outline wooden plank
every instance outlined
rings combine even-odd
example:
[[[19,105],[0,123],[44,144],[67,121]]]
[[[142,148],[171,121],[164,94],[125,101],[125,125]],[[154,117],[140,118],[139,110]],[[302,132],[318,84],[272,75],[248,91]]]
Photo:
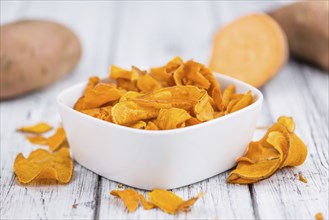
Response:
[[[280,74],[269,83],[263,89],[264,94],[269,113],[272,117],[273,123],[280,115],[289,115],[293,116],[296,122],[296,132],[306,144],[309,152],[307,160],[302,166],[293,168],[286,168],[279,171],[270,178],[259,183],[255,184],[251,187],[254,203],[258,213],[256,217],[262,219],[312,219],[317,212],[322,212],[324,216],[328,216],[328,129],[327,125],[328,121],[328,110],[323,109],[322,106],[328,106],[328,93],[324,93],[328,88],[328,74],[308,67],[302,66],[294,61],[290,61],[288,65],[282,70]],[[299,181],[297,175],[300,171],[308,180],[307,184]],[[322,100],[320,109],[316,103]]]
[[[99,2],[94,5],[89,2],[63,2],[59,4],[55,2],[31,2],[23,13],[13,16],[6,13],[2,16],[8,16],[8,21],[16,17],[25,18],[35,18],[50,19],[64,23],[75,31],[80,37],[83,48],[83,56],[80,64],[73,74],[45,89],[14,100],[1,102],[1,218],[6,219],[38,219],[93,219],[95,214],[95,208],[98,195],[98,176],[77,164],[75,166],[73,180],[67,185],[54,184],[50,185],[45,184],[33,184],[25,186],[18,184],[13,173],[12,168],[15,157],[19,152],[23,152],[26,157],[31,150],[37,148],[26,141],[23,135],[16,132],[16,128],[22,125],[31,124],[41,121],[46,121],[53,125],[58,126],[60,120],[57,112],[55,98],[58,93],[65,88],[81,81],[85,81],[88,75],[106,75],[108,71],[108,61],[112,30],[111,23],[115,20],[112,12],[116,10],[116,4],[109,2]],[[97,22],[91,19],[98,16],[105,20]],[[77,208],[72,208],[72,204],[77,204]]]
[[[209,11],[210,5],[198,2],[174,2],[146,2],[142,3],[130,3],[125,5],[117,20],[120,20],[119,26],[117,46],[114,59],[115,64],[128,68],[131,64],[148,68],[152,65],[162,65],[174,56],[179,55],[186,59],[193,58],[199,61],[205,62],[209,53],[209,48],[215,23],[213,21]],[[120,200],[109,195],[110,191],[117,188],[117,183],[108,180],[103,177],[101,181],[98,216],[101,220],[110,218],[117,219],[198,219],[202,218],[207,219],[223,219],[242,218],[253,219],[254,215],[248,186],[230,185],[226,183],[227,172],[192,185],[173,190],[176,193],[186,199],[196,195],[203,190],[206,194],[196,203],[191,212],[174,215],[170,215],[158,210],[145,211],[141,207],[135,212],[129,214]],[[144,190],[137,190],[141,193],[145,194]]]

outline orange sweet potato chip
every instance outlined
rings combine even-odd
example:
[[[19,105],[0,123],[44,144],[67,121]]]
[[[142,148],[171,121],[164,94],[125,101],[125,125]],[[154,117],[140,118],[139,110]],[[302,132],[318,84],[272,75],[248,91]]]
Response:
[[[48,125],[47,123],[41,122],[40,123],[30,126],[24,126],[19,128],[18,130],[24,132],[32,133],[37,134],[41,134],[46,132],[52,129],[52,126]]]
[[[96,108],[84,110],[80,111],[83,113],[99,119],[107,121],[112,122],[112,106],[105,106],[107,107]]]
[[[88,109],[100,107],[105,104],[111,101],[113,101],[118,99],[125,93],[112,85],[104,83],[98,83],[94,88],[87,92],[86,93],[84,99],[84,108],[82,109]]]
[[[204,121],[208,121],[214,119],[214,110],[211,104],[209,95],[206,93],[205,93],[196,104],[194,107],[194,112],[196,116],[197,119],[202,122]]]
[[[184,62],[180,57],[174,57],[173,59],[166,64],[167,65],[162,67],[156,68],[151,68],[150,73],[150,75],[154,77],[155,79],[159,81],[162,86],[166,87],[175,85],[175,82],[173,76],[174,72],[181,66],[185,63]]]
[[[188,201],[185,201],[177,207],[176,212],[185,211],[189,211],[191,207],[192,206],[193,206],[196,201],[204,195],[204,193],[202,192],[197,195],[197,196],[187,200]]]
[[[48,139],[42,136],[27,136],[26,138],[28,139],[30,143],[34,144],[43,145],[47,145],[48,143]]]
[[[235,170],[230,173],[227,180],[230,183],[248,184],[256,182],[269,177],[279,169],[288,166],[295,166],[300,165],[305,161],[307,154],[307,149],[304,143],[293,133],[295,125],[292,118],[283,116],[279,118],[277,123],[272,126],[261,140],[257,142],[251,142],[247,150],[246,154],[238,159],[238,164]]]
[[[189,113],[183,109],[175,108],[171,108],[169,109],[161,109],[155,123],[159,129],[165,130],[170,129],[174,129],[179,127],[187,120],[191,117]]]
[[[161,88],[161,86],[159,82],[150,75],[149,74],[145,74],[145,75],[139,77],[137,81],[137,86],[139,90],[143,93],[145,93],[153,91],[157,89]]]
[[[55,134],[48,138],[48,144],[49,148],[51,151],[55,151],[59,149],[66,140],[66,135],[64,130],[65,129],[61,127],[56,130]]]
[[[135,80],[131,81],[126,79],[120,78],[116,79],[118,88],[128,91],[139,91],[138,87],[137,86],[137,80]]]
[[[138,194],[135,190],[128,188],[129,189],[121,190],[112,190],[110,194],[117,197],[120,197],[123,201],[129,212],[133,212],[134,211],[138,208],[139,202],[138,203],[139,198]]]
[[[235,91],[235,87],[234,85],[230,85],[229,87],[224,90],[222,100],[221,110],[225,110],[227,107],[229,103],[232,98],[231,98]]]
[[[146,200],[146,198],[141,194],[139,194],[139,199],[144,209],[144,210],[148,210],[156,208],[156,206],[150,202]]]
[[[196,86],[200,88],[207,89],[210,87],[210,83],[207,79],[200,71],[203,65],[198,63],[191,60],[182,65],[175,71],[173,76],[175,81],[176,85],[192,85]]]
[[[61,148],[60,150],[54,153],[49,153],[48,151],[41,149],[34,150],[26,159],[22,154],[18,154],[15,160],[14,167],[14,171],[17,177],[18,181],[25,184],[29,183],[34,180],[45,179],[51,179],[56,180],[61,183],[68,183],[71,179],[73,172],[73,162],[70,156],[69,148]]]
[[[159,130],[158,126],[153,122],[151,121],[149,121],[145,127],[145,130]]]
[[[175,214],[179,205],[181,205],[184,201],[183,199],[170,191],[159,189],[155,189],[151,192],[149,192],[147,193],[150,199],[150,202],[159,208],[163,211],[168,213],[171,214]]]
[[[138,122],[128,125],[128,127],[134,128],[141,129],[145,128],[147,124],[145,121],[138,121]]]
[[[236,99],[239,100],[232,108],[230,111],[230,113],[237,111],[243,108],[244,108],[252,103],[253,99],[251,92],[250,90],[249,92],[240,99]]]
[[[137,104],[133,101],[123,101],[125,102],[120,102],[115,105],[112,109],[112,114],[113,122],[117,124],[131,124],[142,120],[151,119],[157,117],[159,110],[160,109],[149,107],[145,107]]]
[[[138,75],[136,71],[130,71],[120,68],[116,66],[112,65],[110,69],[110,78],[113,79],[125,79],[131,81],[136,80],[138,77]]]
[[[175,214],[180,211],[188,211],[191,206],[195,203],[195,201],[203,195],[203,193],[201,193],[196,197],[193,198],[186,201],[185,201],[180,197],[170,191],[159,189],[153,189],[153,191],[147,193],[150,199],[150,202],[157,207],[161,209],[161,210],[170,214]]]

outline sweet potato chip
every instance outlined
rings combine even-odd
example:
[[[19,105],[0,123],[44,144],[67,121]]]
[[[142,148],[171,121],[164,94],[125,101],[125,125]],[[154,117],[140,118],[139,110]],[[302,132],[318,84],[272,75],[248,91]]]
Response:
[[[156,124],[155,124],[151,121],[149,121],[144,129],[147,130],[159,130],[159,129]]]
[[[322,213],[320,212],[319,212],[315,215],[315,219],[318,220],[324,220],[324,217]]]
[[[191,118],[190,114],[183,109],[175,108],[172,108],[168,109],[161,109],[155,123],[159,129],[165,130],[170,129],[174,129],[180,127],[184,122],[190,118]]]
[[[139,121],[130,125],[128,125],[128,127],[140,129],[142,129],[146,127],[147,123],[143,121]]]
[[[221,110],[225,110],[227,107],[229,103],[232,98],[231,98],[235,91],[235,87],[234,85],[230,85],[229,87],[225,89],[223,93],[222,100]]]
[[[180,66],[184,64],[184,61],[178,56],[175,57],[166,64],[165,69],[166,73],[171,74],[175,72],[173,71],[176,71]]]
[[[22,154],[18,154],[15,160],[14,167],[14,171],[17,177],[19,182],[26,184],[34,180],[45,179],[51,179],[56,180],[61,183],[68,183],[71,179],[73,172],[73,162],[70,156],[69,148],[61,148],[60,150],[54,153],[49,153],[48,151],[41,149],[34,150],[26,159]]]
[[[113,79],[125,79],[131,81],[136,80],[138,77],[138,75],[136,71],[129,71],[116,66],[112,65],[110,69],[110,78]]]
[[[86,92],[84,100],[84,108],[82,109],[88,109],[100,107],[108,102],[116,100],[120,98],[124,93],[124,92],[113,86],[109,84],[103,83],[99,83],[99,84],[94,87],[94,88],[87,92]]]
[[[118,88],[128,91],[134,91],[138,92],[139,90],[137,86],[137,80],[132,81],[120,78],[116,80],[117,82]]]
[[[28,139],[30,143],[34,144],[43,145],[47,145],[48,143],[48,139],[42,136],[27,136],[26,138]]]
[[[151,119],[157,117],[158,113],[159,113],[159,109],[150,107],[144,107],[135,103],[134,101],[123,101],[125,102],[120,102],[115,105],[112,109],[112,114],[113,122],[117,124],[131,124],[142,120]]]
[[[191,118],[190,118],[185,122],[186,126],[190,126],[202,123],[203,122],[198,119],[193,117]]]
[[[159,81],[162,86],[166,87],[175,85],[175,80],[174,82],[173,74],[180,66],[184,64],[184,61],[179,57],[174,57],[173,59],[166,64],[166,66],[157,68],[151,68],[150,73],[150,75],[154,77],[155,79]]]
[[[130,91],[126,93],[120,98],[119,102],[129,101],[134,99],[135,98],[143,95],[144,94],[134,91]]]
[[[19,128],[18,130],[24,132],[32,133],[37,134],[41,134],[46,132],[52,129],[52,126],[48,125],[47,123],[41,122],[40,123],[30,126],[24,126]]]
[[[144,210],[148,210],[156,208],[156,206],[150,202],[146,200],[146,198],[141,194],[139,194],[139,199],[144,209]]]
[[[159,189],[153,189],[152,191],[147,193],[150,199],[150,202],[157,207],[161,209],[161,210],[170,214],[176,214],[177,212],[184,211],[188,211],[189,209],[197,200],[199,198],[204,194],[202,193],[201,192],[198,196],[185,201],[180,197],[170,191]]]
[[[175,71],[173,76],[175,81],[176,85],[192,85],[196,86],[200,88],[207,89],[210,87],[210,83],[204,75],[202,75],[200,71],[203,65],[193,61],[194,60],[191,60],[183,64]]]
[[[307,155],[307,149],[303,142],[293,133],[294,125],[292,118],[284,117],[285,116],[279,118],[277,123],[270,127],[264,137],[258,142],[251,142],[245,155],[239,158],[237,167],[229,175],[227,181],[231,183],[247,184],[256,182],[269,177],[277,170],[286,166],[295,166],[300,165],[304,162]]]
[[[66,135],[64,130],[65,129],[61,127],[56,130],[55,134],[48,138],[48,144],[49,148],[51,151],[55,151],[59,149],[61,146],[66,140]]]
[[[99,119],[107,121],[112,122],[112,106],[105,106],[107,107],[96,108],[84,110],[80,111],[83,113]]]
[[[153,91],[157,89],[161,88],[161,86],[159,82],[150,75],[149,74],[145,74],[147,75],[140,76],[137,81],[137,86],[142,93],[145,93]]]
[[[159,189],[155,189],[151,192],[149,192],[147,193],[150,199],[150,202],[163,211],[168,213],[171,214],[175,214],[177,210],[177,209],[184,201],[183,199],[170,191]]]
[[[120,197],[123,201],[129,212],[131,212],[135,211],[138,207],[139,204],[138,199],[139,199],[138,194],[135,190],[128,188],[124,190],[112,190],[110,194],[117,197]]]
[[[204,195],[204,193],[202,192],[197,195],[197,196],[187,200],[188,201],[185,201],[177,207],[176,212],[185,211],[189,211],[191,207],[192,206],[193,206],[196,201]]]
[[[232,108],[230,111],[230,113],[237,111],[248,106],[252,103],[253,99],[251,92],[250,90],[249,92],[240,99],[239,100]]]
[[[214,119],[214,110],[211,104],[209,95],[206,92],[196,104],[194,107],[194,112],[196,116],[196,118],[202,122],[204,121],[208,121]]]

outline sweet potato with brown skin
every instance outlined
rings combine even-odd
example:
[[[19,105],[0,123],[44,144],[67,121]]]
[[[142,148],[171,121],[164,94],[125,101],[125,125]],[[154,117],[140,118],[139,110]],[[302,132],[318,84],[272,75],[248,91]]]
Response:
[[[11,98],[48,85],[70,73],[79,61],[81,54],[81,48],[79,40],[75,34],[65,26],[50,21],[38,20],[23,20],[4,25],[0,27],[1,40],[0,59],[1,68],[0,77],[0,99]]]
[[[278,22],[285,32],[287,36],[290,50],[293,55],[310,62],[328,71],[329,71],[329,5],[328,1],[307,1],[303,2],[299,2],[277,9],[269,14]]]

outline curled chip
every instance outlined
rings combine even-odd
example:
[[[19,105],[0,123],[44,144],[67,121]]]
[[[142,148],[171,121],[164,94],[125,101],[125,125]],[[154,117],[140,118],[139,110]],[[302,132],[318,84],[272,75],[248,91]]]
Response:
[[[206,92],[199,100],[194,107],[194,112],[196,116],[197,119],[202,122],[204,121],[208,121],[214,119],[214,110],[211,104],[209,95]]]
[[[225,110],[227,107],[229,103],[232,98],[232,94],[233,95],[235,91],[235,87],[234,85],[230,85],[229,87],[225,89],[223,93],[221,106],[221,110]]]
[[[26,138],[28,139],[30,143],[34,144],[43,145],[47,145],[48,143],[48,139],[42,136],[27,136]]]
[[[146,200],[146,198],[141,194],[139,194],[139,199],[144,209],[144,210],[148,210],[156,208],[156,206],[150,202]]]
[[[110,71],[110,78],[113,79],[125,79],[131,81],[136,80],[138,77],[138,75],[136,71],[130,71],[120,68],[116,66],[112,65]]]
[[[158,89],[162,87],[161,86],[159,82],[150,75],[149,74],[145,74],[145,75],[139,77],[137,81],[137,86],[139,90],[143,93],[145,93],[153,91]]]
[[[202,193],[201,193],[196,197],[193,198],[186,201],[185,201],[180,197],[170,191],[159,189],[155,189],[152,191],[147,193],[150,199],[150,202],[157,207],[161,209],[161,210],[170,214],[175,214],[180,211],[188,211],[189,209],[196,201],[199,198],[204,194]]]
[[[156,68],[151,68],[149,72],[140,69],[134,66],[129,70],[123,69],[116,66],[111,66],[109,78],[101,80],[97,77],[90,77],[83,95],[75,102],[74,109],[90,116],[113,123],[124,126],[138,129],[149,130],[162,130],[178,128],[182,128],[202,123],[221,117],[239,110],[253,103],[253,97],[251,92],[244,94],[236,94],[234,85],[231,85],[224,90],[222,95],[221,88],[213,72],[203,64],[191,60],[184,62],[180,57],[176,56],[164,66]],[[168,110],[169,109],[179,109],[181,110]]]
[[[227,181],[231,183],[247,184],[256,182],[269,177],[279,169],[288,166],[296,166],[300,165],[305,161],[307,154],[307,149],[304,143],[293,133],[295,125],[292,118],[282,116],[279,118],[277,123],[272,126],[261,140],[257,142],[251,142],[244,156],[239,158],[237,167],[229,175]]]
[[[50,150],[52,151],[56,151],[58,149],[65,143],[66,139],[66,135],[64,130],[65,129],[61,127],[56,130],[55,134],[48,138],[48,145]]]
[[[177,128],[183,125],[183,123],[191,117],[188,112],[183,109],[175,108],[171,108],[169,109],[161,109],[157,118],[155,122],[158,128],[163,129],[161,130],[173,129]],[[169,117],[172,120],[168,120]]]
[[[84,110],[80,111],[83,113],[99,119],[107,121],[112,122],[112,106],[105,106],[107,107],[96,108]]]
[[[208,80],[200,71],[203,65],[193,61],[194,60],[191,60],[182,65],[175,71],[173,76],[175,81],[176,85],[192,85],[196,86],[200,88],[207,89],[210,87],[210,83]]]
[[[120,102],[115,105],[112,109],[112,116],[114,123],[119,124],[131,124],[142,120],[155,118],[158,115],[159,109],[150,107],[145,107],[137,104],[133,101],[123,101],[125,102]]]
[[[97,108],[111,101],[113,101],[118,99],[125,93],[112,85],[104,83],[99,83],[99,84],[94,87],[94,88],[87,92],[86,93],[84,99],[84,105],[83,109]]]
[[[159,130],[158,126],[153,122],[151,121],[149,121],[145,127],[145,130]]]
[[[202,192],[197,195],[197,196],[187,200],[188,201],[185,201],[177,207],[176,213],[177,212],[184,211],[188,211],[190,210],[191,206],[193,206],[196,201],[204,195],[204,192]]]
[[[60,150],[54,153],[49,153],[48,151],[41,149],[34,150],[26,159],[22,154],[18,154],[15,160],[14,167],[14,171],[19,181],[20,182],[25,184],[29,183],[34,180],[45,179],[51,179],[56,180],[61,183],[68,183],[71,179],[73,172],[73,162],[70,156],[69,148],[61,148]]]
[[[29,126],[24,126],[19,128],[18,130],[24,132],[39,134],[44,133],[52,129],[52,126],[48,125],[47,123],[41,122],[35,125]]]
[[[139,202],[138,203],[139,198],[138,194],[135,190],[128,188],[129,189],[121,190],[112,190],[110,194],[117,197],[120,197],[123,201],[129,212],[133,212],[134,211],[138,208]]]

